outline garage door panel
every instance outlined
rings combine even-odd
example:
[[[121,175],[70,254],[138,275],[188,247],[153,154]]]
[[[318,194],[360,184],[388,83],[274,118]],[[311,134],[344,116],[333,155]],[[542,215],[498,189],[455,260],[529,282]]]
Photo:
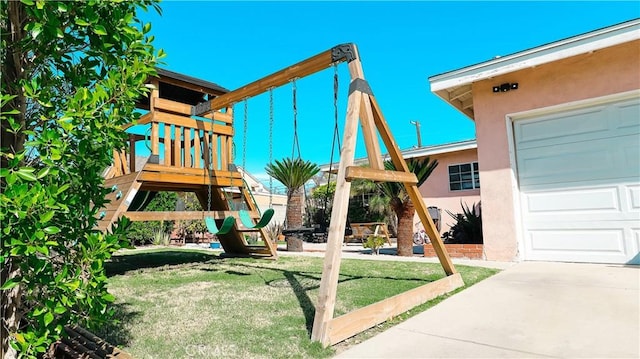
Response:
[[[640,127],[640,104],[632,102],[627,102],[614,106],[618,108],[617,115],[617,129],[626,129],[628,128],[637,131],[637,128]]]
[[[529,213],[536,214],[547,213],[553,215],[565,212],[583,212],[596,211],[600,212],[604,211],[619,212],[620,208],[620,198],[617,185],[616,187],[589,189],[579,189],[563,191],[553,191],[527,194],[527,208]]]
[[[615,263],[627,263],[640,260],[640,173],[640,98],[620,100],[528,119],[514,121],[515,147],[523,229],[523,246],[525,259]]]
[[[591,137],[598,133],[608,131],[608,124],[602,121],[602,113],[604,107],[596,109],[582,110],[567,114],[560,118],[555,115],[544,116],[533,121],[524,120],[516,124],[515,131],[520,140],[519,144],[524,148],[544,146],[545,142],[559,138],[568,137],[578,138],[588,134]]]
[[[636,186],[627,186],[625,191],[627,200],[628,206],[629,211],[636,212],[640,212],[640,185]]]
[[[615,182],[622,178],[635,177],[640,176],[640,166],[637,165],[640,160],[640,155],[638,149],[638,143],[631,135],[585,142],[564,144],[535,149],[531,149],[518,151],[518,158],[517,163],[521,190],[526,190],[530,187],[541,184],[582,182],[588,177],[588,181],[610,179]],[[611,148],[612,143],[617,144],[615,148]],[[564,184],[557,187],[565,187]]]
[[[525,248],[528,254],[527,259],[534,260],[553,260],[560,261],[593,262],[625,263],[632,264],[629,253],[637,253],[637,244],[633,245],[626,239],[629,228],[594,228],[575,230],[568,229],[538,230],[529,231]]]
[[[530,230],[531,249],[535,251],[574,251],[578,248],[584,248],[580,251],[592,253],[597,252],[606,252],[623,254],[625,249],[624,230],[616,228],[605,229],[600,228],[587,230],[583,229],[579,230],[568,229],[540,230]]]

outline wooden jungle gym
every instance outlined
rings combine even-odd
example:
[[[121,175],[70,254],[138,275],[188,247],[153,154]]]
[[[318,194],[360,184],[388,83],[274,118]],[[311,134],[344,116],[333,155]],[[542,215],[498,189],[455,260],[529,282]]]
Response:
[[[224,226],[228,218],[238,216],[225,199],[225,188],[235,187],[254,220],[260,219],[260,215],[248,189],[243,184],[242,174],[232,166],[233,118],[233,104],[344,62],[348,64],[350,79],[346,118],[336,182],[336,187],[327,240],[327,245],[311,337],[326,346],[335,344],[438,296],[465,285],[454,267],[437,231],[417,186],[417,178],[408,168],[369,85],[365,79],[357,48],[354,44],[342,44],[230,92],[214,84],[162,70],[157,77],[148,81],[155,86],[149,97],[139,104],[148,111],[136,124],[150,124],[149,136],[130,135],[127,151],[114,152],[114,164],[106,173],[105,187],[118,187],[110,194],[111,204],[105,210],[100,225],[105,230],[121,215],[135,221],[162,220],[203,219],[206,213],[215,219],[216,227]],[[441,279],[335,318],[334,313],[351,183],[352,179],[368,179],[380,182],[398,182],[403,183],[447,276]],[[217,234],[225,253],[232,255],[251,255],[273,258],[277,256],[275,245],[270,241],[262,228],[246,228],[230,221],[232,228],[225,234]],[[144,208],[143,193],[158,191],[189,191],[195,193],[206,212],[147,212],[133,211],[130,207]],[[353,166],[359,122],[362,131],[370,168]],[[148,141],[152,155],[146,163],[136,165],[135,144],[140,141]],[[247,245],[242,234],[246,231],[258,231],[266,246],[259,247]],[[396,171],[385,170],[378,135],[382,140]]]

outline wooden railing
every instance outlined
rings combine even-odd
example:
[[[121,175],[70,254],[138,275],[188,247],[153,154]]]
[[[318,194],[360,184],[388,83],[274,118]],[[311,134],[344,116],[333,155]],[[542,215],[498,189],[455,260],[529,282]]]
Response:
[[[136,143],[142,141],[150,148],[151,154],[159,156],[159,165],[164,167],[206,169],[227,171],[230,164],[233,160],[233,119],[230,107],[224,112],[217,111],[202,117],[191,117],[191,105],[160,98],[154,98],[152,110],[140,118],[136,125],[149,125],[145,135],[131,134],[127,145],[128,151],[114,151],[114,158],[113,175],[118,176],[139,170],[135,168]]]

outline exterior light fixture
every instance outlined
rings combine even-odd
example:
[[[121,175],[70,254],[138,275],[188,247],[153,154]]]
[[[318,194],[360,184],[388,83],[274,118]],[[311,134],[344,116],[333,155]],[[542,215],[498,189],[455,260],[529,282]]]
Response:
[[[501,92],[505,92],[518,89],[518,83],[504,83],[500,85],[493,86],[493,91],[494,93]]]

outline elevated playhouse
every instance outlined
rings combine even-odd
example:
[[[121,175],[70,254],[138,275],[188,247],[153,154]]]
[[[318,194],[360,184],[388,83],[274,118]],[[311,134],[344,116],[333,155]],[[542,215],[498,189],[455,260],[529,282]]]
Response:
[[[100,212],[99,228],[105,230],[121,216],[125,216],[134,221],[167,220],[209,220],[210,227],[227,253],[240,255],[277,256],[275,245],[268,240],[263,226],[242,226],[243,222],[232,220],[245,215],[258,222],[262,217],[249,191],[244,184],[242,174],[233,166],[232,147],[234,134],[232,108],[227,107],[198,116],[193,113],[195,105],[211,100],[229,91],[215,84],[158,68],[158,76],[147,80],[154,88],[148,97],[141,98],[137,108],[148,111],[136,123],[135,128],[142,128],[142,133],[131,133],[124,151],[114,151],[113,165],[104,172],[105,186],[114,189],[108,197],[112,202]],[[161,191],[194,192],[206,212],[184,211],[159,212],[143,210],[156,193]],[[263,240],[264,246],[249,245],[244,239],[244,232],[257,233]],[[145,155],[142,160],[138,153],[143,151]],[[232,209],[243,208],[243,212]]]

